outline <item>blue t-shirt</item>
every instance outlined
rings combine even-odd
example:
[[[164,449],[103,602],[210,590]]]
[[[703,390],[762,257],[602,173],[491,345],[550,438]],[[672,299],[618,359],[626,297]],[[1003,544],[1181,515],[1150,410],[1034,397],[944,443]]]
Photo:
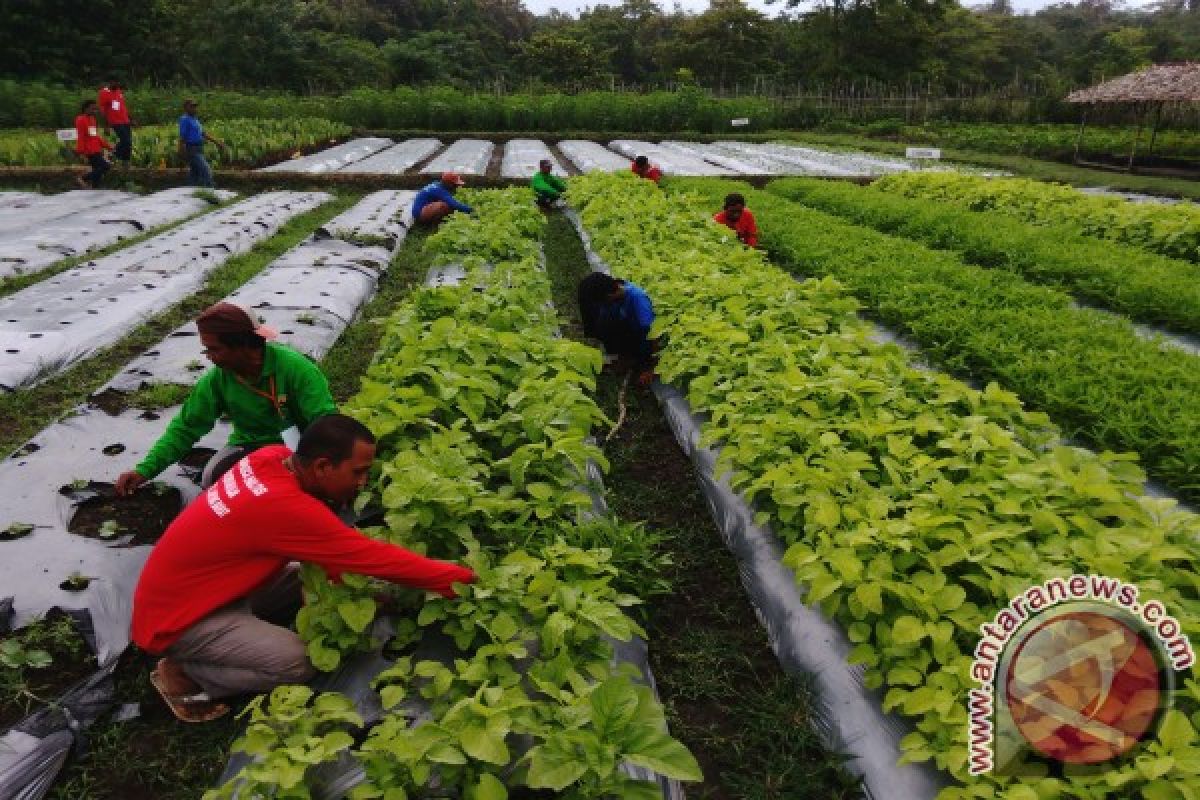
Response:
[[[430,203],[438,201],[446,202],[452,209],[470,214],[474,210],[469,206],[455,199],[453,195],[442,185],[441,181],[434,181],[418,191],[414,199],[412,209],[412,215],[414,219],[419,218],[422,209]]]
[[[652,304],[644,289],[627,280],[624,284],[625,294],[619,303],[614,306],[612,314],[615,319],[632,322],[640,328],[643,334],[648,334],[655,318]]]
[[[185,145],[202,145],[204,142],[203,129],[201,124],[197,118],[193,116],[184,114],[179,120],[179,135]]]

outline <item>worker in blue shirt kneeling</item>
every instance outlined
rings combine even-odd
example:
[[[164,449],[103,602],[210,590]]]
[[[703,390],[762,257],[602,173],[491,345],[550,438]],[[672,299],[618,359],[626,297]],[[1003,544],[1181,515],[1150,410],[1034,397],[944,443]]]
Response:
[[[665,335],[652,340],[649,335],[655,316],[651,300],[643,289],[632,282],[615,278],[606,273],[594,272],[583,279],[579,285],[578,298],[585,335],[600,340],[607,354],[618,356],[618,369],[628,365],[636,374],[640,386],[649,386],[653,381],[658,352],[665,343]]]
[[[455,172],[446,172],[441,175],[439,180],[429,184],[417,192],[412,207],[412,215],[415,222],[422,225],[435,226],[443,219],[455,211],[473,214],[474,210],[470,206],[455,199],[454,192],[466,182]]]

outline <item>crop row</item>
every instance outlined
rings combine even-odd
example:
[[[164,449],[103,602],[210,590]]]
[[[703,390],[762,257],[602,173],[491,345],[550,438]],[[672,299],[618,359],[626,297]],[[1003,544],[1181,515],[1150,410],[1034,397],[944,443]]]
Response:
[[[954,255],[870,230],[766,192],[755,192],[741,184],[679,179],[672,185],[702,191],[714,201],[732,188],[744,189],[762,223],[764,244],[779,261],[804,275],[831,276],[847,284],[877,318],[915,338],[928,358],[954,372],[1000,383],[1048,414],[1072,437],[1098,448],[1139,454],[1151,475],[1187,498],[1200,498],[1200,371],[1195,355],[1138,336],[1128,321],[1104,312],[1072,307],[1070,297],[1055,289],[1032,285],[1013,273],[970,266]]]
[[[903,739],[904,761],[933,761],[964,785],[945,788],[941,798],[1102,798],[1121,785],[1130,796],[1174,797],[1175,787],[1198,790],[1192,715],[1200,706],[1193,683],[1169,715],[1170,739],[1153,744],[1134,762],[1106,772],[1068,767],[1056,778],[1043,772],[1021,782],[996,775],[973,780],[967,773],[967,692],[974,685],[969,668],[981,624],[1023,589],[1052,577],[1095,572],[1137,582],[1176,611],[1194,636],[1200,604],[1195,576],[1200,520],[1141,494],[1142,473],[1129,458],[1063,446],[1045,416],[1023,410],[1016,396],[991,384],[980,391],[939,373],[913,367],[901,348],[877,344],[855,313],[858,303],[832,278],[793,279],[707,220],[712,195],[662,195],[651,186],[619,176],[588,176],[574,180],[571,190],[593,247],[617,272],[647,287],[659,313],[658,327],[672,338],[659,366],[663,377],[683,389],[694,412],[707,416],[702,440],[720,448],[719,465],[788,547],[785,558],[807,598],[845,626],[868,686],[886,688],[884,706],[909,718],[917,729]],[[788,210],[761,216],[764,230],[786,229],[835,255],[852,241],[846,226],[809,216],[788,203]],[[728,182],[686,182],[724,192]],[[770,209],[763,195],[751,199],[757,212]],[[636,220],[624,211],[637,206]]]
[[[612,666],[613,643],[642,633],[625,609],[636,605],[647,560],[638,542],[639,530],[609,518],[581,519],[593,499],[582,487],[588,463],[606,463],[586,437],[603,416],[590,397],[601,361],[596,350],[555,336],[557,325],[536,239],[544,222],[522,191],[472,194],[480,219],[457,215],[427,242],[438,264],[466,267],[462,284],[418,290],[389,321],[376,359],[347,409],[379,436],[378,468],[363,504],[383,521],[366,532],[427,554],[467,562],[480,578],[453,600],[427,599],[353,575],[332,583],[313,567],[305,574],[306,604],[297,623],[317,667],[330,671],[354,651],[369,649],[379,593],[401,614],[388,650],[399,657],[373,683],[386,711],[354,753],[368,779],[349,794],[354,798],[404,798],[432,781],[471,800],[505,799],[510,788],[546,789],[566,798],[662,796],[657,784],[620,771],[623,762],[679,779],[699,779],[699,769],[688,751],[666,733],[663,711],[649,689],[631,680],[628,669]],[[260,758],[242,772],[242,797],[305,781],[308,764],[331,760],[353,745],[348,731],[363,722],[345,697],[286,686],[252,706],[252,722],[239,746]],[[412,647],[429,632],[446,640],[446,658],[417,658]],[[430,713],[428,722],[409,726],[413,704]],[[511,750],[523,736],[532,746],[522,754]],[[232,797],[236,780],[213,796]]]
[[[272,154],[282,154],[335,140],[350,133],[350,128],[344,124],[318,118],[297,118],[293,119],[232,119],[206,125],[206,130],[227,144],[227,152],[210,145],[207,149],[207,157],[213,166],[253,166]],[[0,166],[44,167],[80,163],[73,151],[73,143],[62,143],[50,132],[30,130],[0,132]],[[134,129],[133,166],[155,168],[184,165],[178,154],[178,130],[175,124],[138,127]],[[115,144],[114,136],[101,130],[100,134]]]
[[[914,173],[886,177],[873,185],[875,189],[923,199],[947,201],[975,211],[997,211],[1035,224],[1067,227],[1092,237],[1115,241],[1167,256],[1200,263],[1200,209],[1193,204],[1132,203],[1118,197],[1087,195],[1072,188],[1029,179],[994,179],[950,173]]]
[[[998,212],[971,212],[948,203],[907,198],[841,183],[804,179],[783,179],[772,182],[768,188],[772,192],[876,230],[921,242],[929,247],[958,253],[965,261],[985,267],[1004,268],[1023,275],[1032,282],[1056,285],[1093,304],[1124,313],[1136,320],[1184,332],[1200,333],[1200,269],[1190,263],[1155,255],[1136,248],[1096,241],[1065,228],[1034,226]]]

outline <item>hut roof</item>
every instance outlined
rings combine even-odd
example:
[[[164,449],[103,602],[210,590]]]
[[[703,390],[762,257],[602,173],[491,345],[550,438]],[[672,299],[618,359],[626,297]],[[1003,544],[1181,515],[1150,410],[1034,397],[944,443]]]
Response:
[[[1066,102],[1083,104],[1161,102],[1200,102],[1200,63],[1188,62],[1156,65],[1071,93],[1066,98]]]

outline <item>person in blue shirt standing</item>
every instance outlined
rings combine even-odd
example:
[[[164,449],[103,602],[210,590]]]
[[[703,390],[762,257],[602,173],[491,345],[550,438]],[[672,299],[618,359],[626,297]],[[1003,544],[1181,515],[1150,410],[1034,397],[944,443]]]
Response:
[[[422,225],[435,226],[443,219],[456,210],[473,215],[474,211],[470,206],[454,199],[454,192],[466,182],[455,172],[444,172],[438,181],[434,181],[417,192],[413,202],[412,215],[415,222]]]
[[[192,99],[186,99],[183,105],[184,113],[179,120],[179,153],[186,158],[189,168],[188,185],[214,188],[212,171],[204,156],[204,141],[212,142],[224,151],[226,147],[222,141],[206,133],[196,115],[197,103]]]
[[[644,290],[630,281],[615,278],[605,273],[593,272],[581,281],[577,292],[585,336],[601,340],[606,353],[618,356],[618,368],[626,364],[636,372],[639,385],[648,387],[654,378],[654,368],[657,362],[656,354],[665,343],[665,337],[650,339],[649,334],[655,318],[652,302]]]

